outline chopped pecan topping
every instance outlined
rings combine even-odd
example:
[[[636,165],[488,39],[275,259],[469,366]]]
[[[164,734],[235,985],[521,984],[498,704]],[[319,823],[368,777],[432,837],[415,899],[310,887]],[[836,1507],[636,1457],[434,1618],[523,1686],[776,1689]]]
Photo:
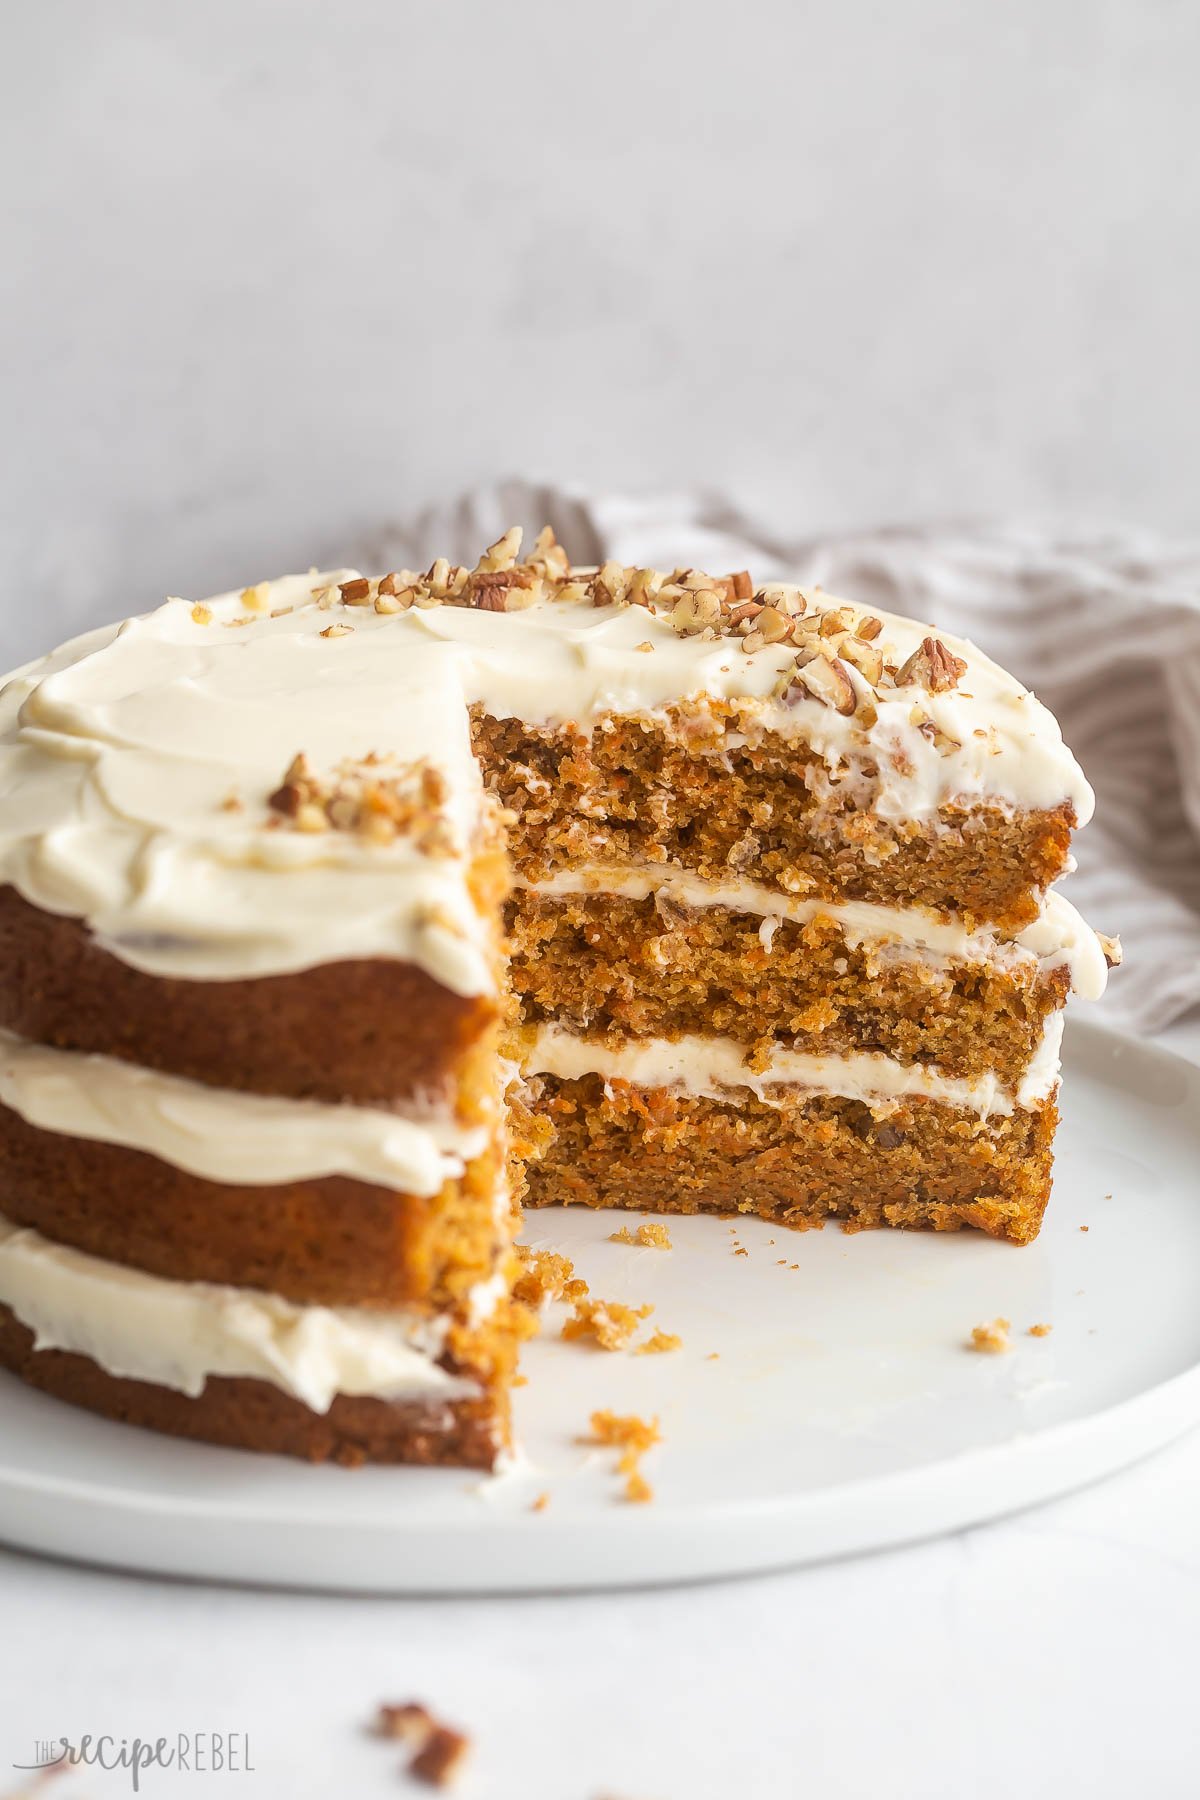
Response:
[[[839,647],[839,654],[842,660],[856,667],[872,687],[877,687],[882,679],[883,671],[882,654],[874,643],[863,640],[856,636],[846,636]]]
[[[853,684],[844,664],[837,658],[822,652],[797,669],[788,693],[790,699],[798,688],[805,695],[817,699],[846,717],[854,712],[857,698]]]
[[[942,692],[953,688],[966,670],[967,664],[947,649],[940,639],[928,635],[895,674],[896,686],[920,685],[932,692]]]
[[[452,854],[453,842],[444,811],[449,789],[441,772],[424,762],[394,768],[376,757],[341,765],[331,779],[320,778],[303,752],[293,758],[280,787],[268,797],[268,807],[281,818],[290,820],[295,829],[307,832],[331,830],[355,834],[369,843],[385,845],[402,836],[411,840],[422,854],[433,856]]]
[[[671,623],[680,635],[695,635],[707,630],[716,630],[722,619],[721,598],[717,592],[709,587],[693,590],[685,590],[674,606],[671,615]]]

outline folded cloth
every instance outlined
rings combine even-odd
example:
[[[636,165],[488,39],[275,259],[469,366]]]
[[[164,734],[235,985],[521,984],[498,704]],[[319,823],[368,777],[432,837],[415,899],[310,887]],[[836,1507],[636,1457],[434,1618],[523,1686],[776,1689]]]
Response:
[[[1154,1032],[1200,1003],[1200,545],[1166,545],[1149,534],[1125,528],[1090,533],[994,524],[907,527],[814,537],[798,537],[714,494],[592,495],[514,481],[479,490],[403,524],[383,526],[351,559],[366,567],[424,566],[435,553],[467,559],[514,521],[533,531],[548,521],[578,564],[615,560],[664,568],[683,564],[723,572],[747,566],[756,580],[789,576],[861,603],[909,614],[974,641],[1036,691],[1057,717],[1097,792],[1096,820],[1077,839],[1078,870],[1066,884],[1072,898],[1097,929],[1121,935],[1127,962],[1102,1004],[1108,1024]]]

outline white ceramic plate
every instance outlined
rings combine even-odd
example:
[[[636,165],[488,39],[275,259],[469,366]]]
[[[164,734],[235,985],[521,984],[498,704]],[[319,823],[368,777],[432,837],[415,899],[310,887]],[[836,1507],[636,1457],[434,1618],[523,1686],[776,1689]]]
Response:
[[[39,1552],[180,1576],[383,1592],[526,1590],[711,1578],[806,1562],[937,1534],[1060,1494],[1145,1455],[1200,1420],[1200,1192],[1200,1071],[1167,1053],[1076,1023],[1069,1032],[1055,1194],[1041,1239],[1023,1251],[976,1235],[791,1233],[755,1220],[671,1219],[671,1252],[612,1244],[608,1234],[637,1217],[554,1211],[533,1215],[529,1241],[568,1252],[597,1295],[656,1307],[649,1324],[682,1335],[683,1349],[663,1355],[608,1354],[558,1340],[556,1319],[529,1351],[517,1408],[524,1463],[496,1479],[456,1471],[317,1468],[156,1437],[72,1410],[0,1374],[0,1538]],[[594,1408],[660,1416],[663,1441],[644,1461],[656,1500],[638,1506],[623,1501],[612,1454],[578,1444]],[[965,1348],[971,1327],[1000,1315],[1012,1320],[1012,1352],[992,1357]]]

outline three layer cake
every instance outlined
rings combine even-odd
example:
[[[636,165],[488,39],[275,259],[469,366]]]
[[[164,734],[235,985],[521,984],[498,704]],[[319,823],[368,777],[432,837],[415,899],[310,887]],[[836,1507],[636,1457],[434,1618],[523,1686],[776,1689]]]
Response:
[[[492,1463],[508,1440],[507,1394],[526,1317],[511,1298],[518,1187],[530,1202],[754,1213],[788,1224],[975,1226],[1022,1243],[1036,1234],[1049,1191],[1061,1013],[1069,989],[1098,995],[1114,953],[1052,888],[1093,797],[1046,709],[969,644],[814,592],[685,570],[573,569],[547,532],[524,562],[511,531],[472,568],[292,577],[91,633],[8,679],[0,713],[0,1360],[46,1391],[130,1421],[220,1442],[326,1458]]]

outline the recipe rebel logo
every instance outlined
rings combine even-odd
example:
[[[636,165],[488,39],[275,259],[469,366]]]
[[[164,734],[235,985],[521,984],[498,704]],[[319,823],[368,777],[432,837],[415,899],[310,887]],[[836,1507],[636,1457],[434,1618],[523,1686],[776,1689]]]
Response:
[[[153,1740],[86,1734],[73,1741],[65,1737],[35,1741],[35,1757],[29,1761],[14,1761],[12,1767],[19,1772],[43,1775],[76,1767],[92,1767],[128,1771],[133,1793],[141,1792],[142,1775],[153,1769],[172,1769],[180,1772],[217,1775],[255,1773],[248,1733],[200,1732],[161,1736]]]

